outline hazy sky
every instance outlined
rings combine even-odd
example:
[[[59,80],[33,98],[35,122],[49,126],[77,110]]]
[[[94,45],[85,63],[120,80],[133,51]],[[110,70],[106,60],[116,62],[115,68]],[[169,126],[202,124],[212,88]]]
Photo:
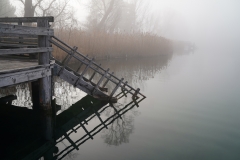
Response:
[[[181,39],[197,41],[206,41],[207,40],[211,42],[213,41],[226,40],[232,40],[239,39],[240,35],[239,27],[240,29],[240,0],[148,0],[151,5],[151,12],[155,12],[157,14],[161,14],[164,16],[168,17],[169,14],[171,14],[170,24],[167,28],[167,31],[164,33],[167,37],[175,39]],[[80,19],[84,20],[84,16],[86,16],[86,9],[84,9],[84,2],[86,5],[86,1],[80,0],[77,3],[77,0],[72,0],[72,4],[78,8],[77,14],[80,15]]]
[[[240,34],[239,27],[240,29],[240,0],[148,0],[151,5],[149,12],[153,12],[157,14],[162,15],[163,22],[169,22],[163,29],[163,35],[169,38],[176,39],[182,39],[191,41],[195,41],[199,43],[209,41],[209,43],[215,41],[226,41],[230,42],[239,40]],[[70,0],[70,4],[76,9],[76,17],[78,17],[79,21],[84,22],[87,15],[88,10],[86,5],[89,0]],[[16,4],[16,0],[10,0]]]

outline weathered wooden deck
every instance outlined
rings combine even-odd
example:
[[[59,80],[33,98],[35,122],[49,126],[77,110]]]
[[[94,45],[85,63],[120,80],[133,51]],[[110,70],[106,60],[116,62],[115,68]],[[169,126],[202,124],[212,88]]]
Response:
[[[32,60],[24,58],[24,59],[20,57],[21,58],[17,57],[6,57],[0,56],[0,73],[6,71],[18,69],[27,68],[35,66],[39,65],[37,64],[39,63],[35,60]]]

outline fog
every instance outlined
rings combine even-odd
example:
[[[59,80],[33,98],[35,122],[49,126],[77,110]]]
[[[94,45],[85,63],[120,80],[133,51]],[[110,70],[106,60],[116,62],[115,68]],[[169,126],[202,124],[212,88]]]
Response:
[[[237,44],[239,40],[240,34],[239,27],[240,29],[240,22],[239,20],[240,16],[240,12],[239,8],[240,4],[240,1],[234,0],[197,0],[184,0],[178,1],[174,0],[164,1],[152,1],[157,4],[153,6],[156,11],[165,10],[170,10],[176,14],[175,19],[173,19],[172,26],[169,28],[173,28],[166,34],[167,37],[175,39],[188,40],[192,41],[200,45],[209,45],[220,46],[227,42],[227,45],[231,45],[231,43]]]
[[[240,4],[240,1],[236,0],[180,0],[150,0],[146,1],[142,0],[126,0],[123,2],[133,2],[138,1],[140,8],[137,13],[137,16],[142,18],[144,22],[142,25],[143,31],[150,31],[170,39],[188,41],[195,43],[198,46],[213,47],[213,46],[217,47],[224,46],[229,47],[236,46],[240,36],[240,30],[239,32],[240,24],[240,12],[239,8]],[[89,6],[90,6],[91,0],[84,1],[80,0],[72,0],[67,3],[72,9],[74,18],[78,21],[81,27],[85,25],[91,10]],[[11,0],[11,2],[17,9],[16,15],[19,16],[23,15],[23,5],[17,0]],[[123,19],[128,18],[123,15]],[[150,22],[152,21],[159,21],[157,22]],[[149,28],[154,28],[154,32],[152,29]],[[141,17],[143,13],[145,15]],[[65,0],[58,0],[63,1]]]
[[[236,0],[180,0],[149,0],[148,13],[152,13],[156,16],[160,16],[159,21],[161,21],[161,28],[159,28],[160,34],[168,38],[173,39],[191,41],[200,46],[212,46],[219,47],[223,45],[229,46],[233,46],[237,45],[239,40],[240,34],[239,27],[240,29],[240,12],[239,8],[240,4],[240,1]],[[86,7],[88,2],[78,1],[71,2],[76,6],[81,8],[76,14],[80,20],[84,21],[88,13]]]

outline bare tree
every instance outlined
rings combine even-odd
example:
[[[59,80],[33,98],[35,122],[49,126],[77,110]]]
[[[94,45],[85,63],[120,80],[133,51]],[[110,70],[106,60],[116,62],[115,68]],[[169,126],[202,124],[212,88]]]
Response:
[[[27,0],[17,0],[20,1],[24,6],[24,15],[25,17],[42,16],[54,16],[55,20],[53,24],[51,25],[56,26],[63,25],[63,22],[65,25],[74,21],[75,23],[76,21],[73,16],[74,10],[68,4],[70,0]]]
[[[90,13],[88,17],[88,23],[87,25],[88,29],[93,30],[98,30],[113,31],[115,27],[121,18],[121,9],[123,2],[122,0],[91,0],[91,3],[89,7],[90,11]]]
[[[91,2],[89,6],[88,6],[90,11],[89,15],[87,19],[88,20],[87,27],[90,30],[102,30],[110,32],[117,31],[131,32],[133,31],[140,30],[140,28],[144,26],[143,23],[144,23],[146,18],[147,18],[149,6],[149,2],[148,2],[141,0],[130,0],[126,1],[122,0],[91,0]]]

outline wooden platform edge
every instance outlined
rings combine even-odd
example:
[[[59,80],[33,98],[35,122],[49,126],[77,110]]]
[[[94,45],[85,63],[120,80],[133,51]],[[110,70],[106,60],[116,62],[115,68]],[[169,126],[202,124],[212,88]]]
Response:
[[[5,87],[15,85],[21,83],[28,82],[41,78],[45,77],[50,76],[52,75],[51,70],[53,68],[53,63],[46,67],[44,66],[37,67],[39,66],[29,68],[25,68],[25,70],[19,70],[18,72],[14,72],[14,70],[11,71],[13,72],[9,72],[1,73],[0,80],[0,87]]]

